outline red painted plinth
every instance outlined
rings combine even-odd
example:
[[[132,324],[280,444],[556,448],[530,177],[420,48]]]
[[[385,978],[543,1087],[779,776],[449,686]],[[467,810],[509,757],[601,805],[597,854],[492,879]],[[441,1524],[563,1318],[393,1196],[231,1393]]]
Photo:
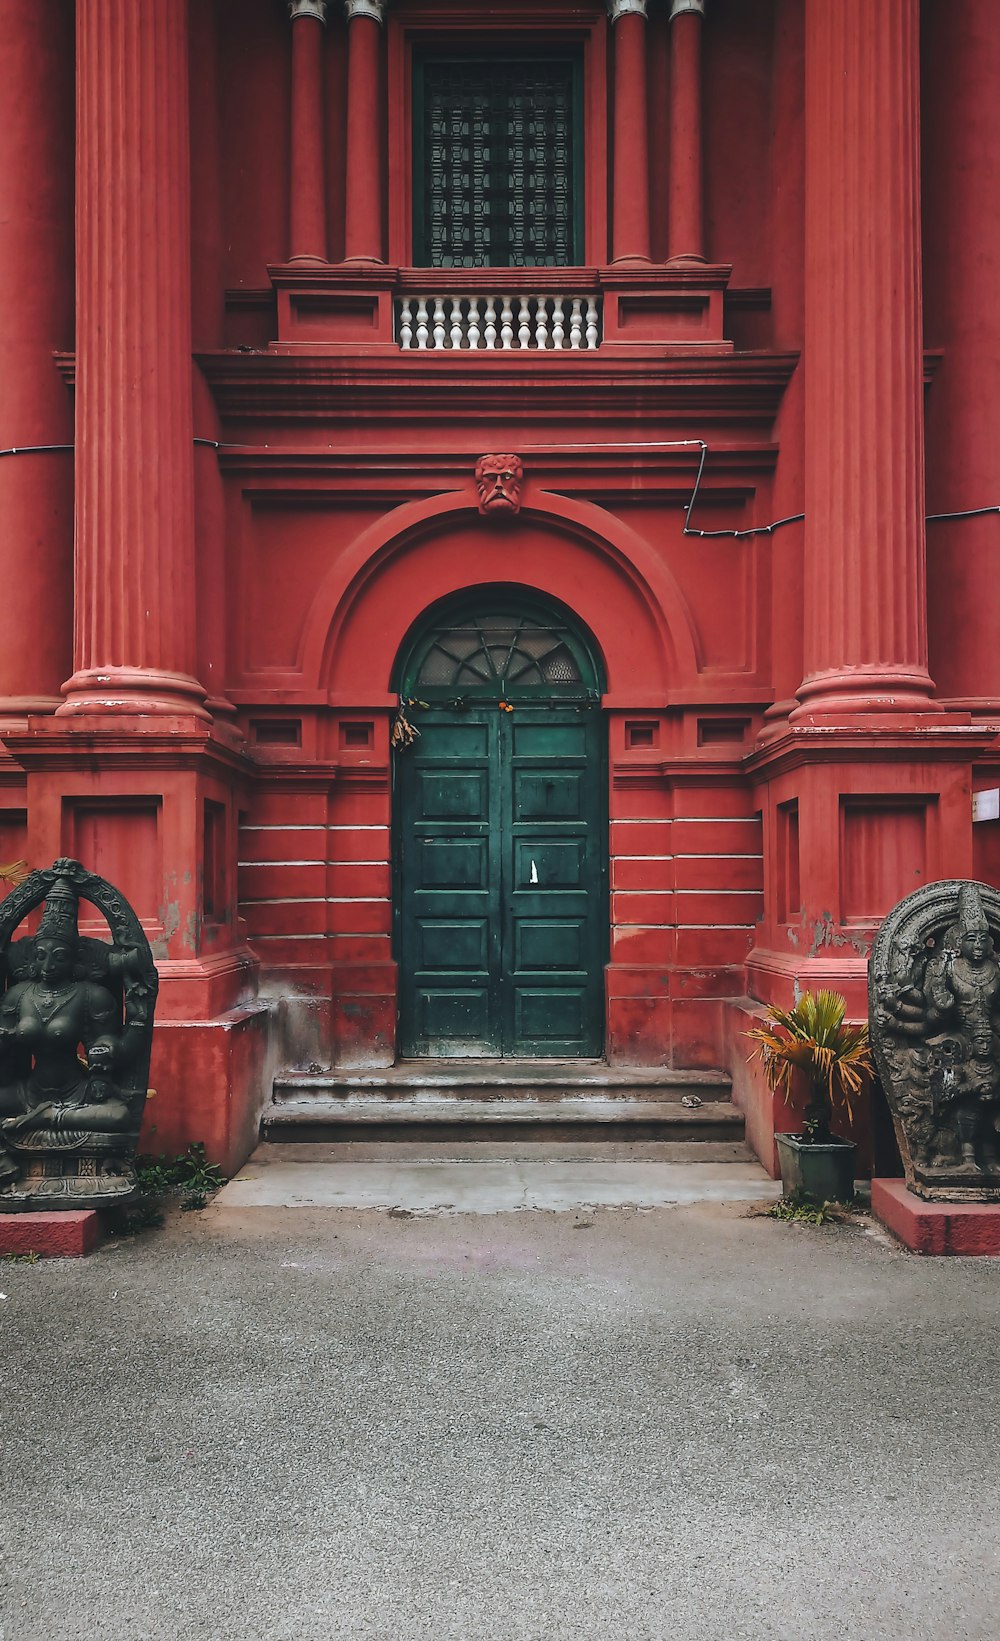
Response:
[[[75,1257],[90,1253],[98,1242],[100,1228],[98,1214],[94,1210],[0,1214],[0,1256]]]
[[[901,1179],[872,1179],[872,1212],[913,1251],[925,1255],[1000,1256],[1000,1203],[954,1203],[925,1201],[909,1191]]]

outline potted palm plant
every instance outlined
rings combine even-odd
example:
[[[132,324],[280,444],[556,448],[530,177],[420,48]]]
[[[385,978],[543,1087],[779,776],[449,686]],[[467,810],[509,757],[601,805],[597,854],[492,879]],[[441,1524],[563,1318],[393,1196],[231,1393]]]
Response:
[[[867,1024],[853,1025],[845,1022],[846,1002],[840,994],[826,990],[802,994],[791,1010],[768,1005],[767,1022],[745,1033],[758,1045],[751,1059],[759,1055],[767,1086],[790,1102],[801,1079],[809,1090],[801,1134],[775,1134],[785,1197],[805,1197],[816,1202],[848,1200],[854,1195],[855,1144],[833,1138],[830,1127],[835,1106],[842,1105],[853,1121],[854,1103],[872,1066]]]

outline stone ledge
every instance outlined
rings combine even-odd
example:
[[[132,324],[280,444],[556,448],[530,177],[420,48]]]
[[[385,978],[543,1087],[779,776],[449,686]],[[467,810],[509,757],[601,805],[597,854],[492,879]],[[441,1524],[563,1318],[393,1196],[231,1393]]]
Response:
[[[1000,1203],[954,1203],[925,1201],[908,1190],[902,1179],[872,1179],[872,1212],[912,1251],[924,1255],[1000,1256]]]
[[[97,1211],[85,1210],[0,1213],[0,1257],[23,1256],[48,1257],[78,1257],[90,1253],[98,1243],[100,1236],[100,1224]]]

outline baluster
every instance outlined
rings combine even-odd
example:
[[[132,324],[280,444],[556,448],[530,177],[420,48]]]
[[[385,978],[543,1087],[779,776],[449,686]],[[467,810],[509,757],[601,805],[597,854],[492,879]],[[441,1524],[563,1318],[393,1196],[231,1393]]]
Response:
[[[563,348],[565,335],[564,326],[564,314],[563,299],[558,295],[553,301],[552,326],[552,344],[554,349],[559,350]]]
[[[503,350],[511,350],[513,346],[513,311],[511,298],[505,295],[502,299],[501,324],[501,346]]]
[[[523,296],[519,308],[518,320],[519,328],[518,333],[519,345],[521,349],[528,349],[531,341],[531,316],[528,296]]]
[[[545,350],[548,346],[548,298],[538,296],[536,310],[535,327],[536,343],[539,350]]]
[[[596,299],[590,297],[588,301],[586,319],[586,336],[588,349],[596,349],[599,344],[598,310]]]
[[[468,325],[468,342],[470,350],[478,350],[481,337],[479,303],[480,299],[472,296],[469,300]]]
[[[495,350],[497,341],[497,315],[495,299],[491,296],[487,298],[485,314],[484,341],[487,350]]]
[[[453,296],[451,300],[451,329],[450,333],[452,350],[462,350],[464,336],[460,296]]]
[[[401,349],[408,350],[412,347],[413,333],[412,325],[413,313],[411,301],[407,298],[402,300],[400,308],[399,321],[399,341]]]
[[[445,348],[447,333],[445,321],[444,299],[439,297],[434,300],[433,329],[433,345],[435,350],[441,350]]]
[[[572,302],[570,321],[570,349],[579,350],[583,341],[584,328],[582,310],[582,300],[575,297]]]
[[[426,298],[422,297],[418,299],[416,321],[416,337],[418,350],[426,350],[428,346],[429,334],[429,318]]]

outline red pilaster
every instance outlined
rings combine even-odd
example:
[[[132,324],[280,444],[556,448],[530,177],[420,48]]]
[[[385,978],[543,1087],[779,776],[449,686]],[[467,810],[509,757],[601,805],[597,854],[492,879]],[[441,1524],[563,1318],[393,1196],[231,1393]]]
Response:
[[[646,66],[647,0],[609,0],[609,11],[614,28],[613,222],[612,235],[612,260],[650,260],[649,171]]]
[[[792,722],[833,714],[920,711],[932,707],[927,652],[923,471],[919,111],[919,0],[872,5],[869,0],[806,0],[806,321],[805,674]]]
[[[1000,29],[992,0],[951,0],[950,5],[925,10],[924,167],[926,330],[928,346],[944,350],[928,399],[927,448],[929,513],[960,511],[1000,503],[1000,444],[995,436],[1000,405],[1000,218],[983,204],[1000,192],[1000,122],[997,117],[997,87],[1000,82]],[[998,518],[989,515],[932,523],[928,530],[930,658],[939,693],[951,704],[996,721],[1000,716],[1000,577],[997,573]]]
[[[148,8],[128,0],[77,0],[77,215],[76,588],[74,675],[65,686],[62,713],[192,711],[204,716],[204,692],[195,679],[195,622],[187,0],[162,0]]]
[[[54,364],[53,351],[71,346],[73,327],[73,217],[72,136],[73,14],[66,0],[43,6],[0,0],[0,83],[8,89],[0,129],[0,290],[0,448],[72,444],[72,404]],[[68,448],[6,456],[0,462],[0,718],[54,709],[70,662],[72,619],[72,452]]]
[[[382,221],[381,34],[384,0],[345,0],[348,18],[348,66],[345,237],[345,260],[383,261]]]
[[[673,0],[671,15],[670,52],[670,162],[668,243],[670,260],[704,258],[702,191],[703,187],[701,65],[702,32],[705,0]]]
[[[324,150],[326,141],[323,87],[323,52],[327,0],[288,0],[292,23],[292,58],[289,211],[289,260],[326,261],[327,253]]]

